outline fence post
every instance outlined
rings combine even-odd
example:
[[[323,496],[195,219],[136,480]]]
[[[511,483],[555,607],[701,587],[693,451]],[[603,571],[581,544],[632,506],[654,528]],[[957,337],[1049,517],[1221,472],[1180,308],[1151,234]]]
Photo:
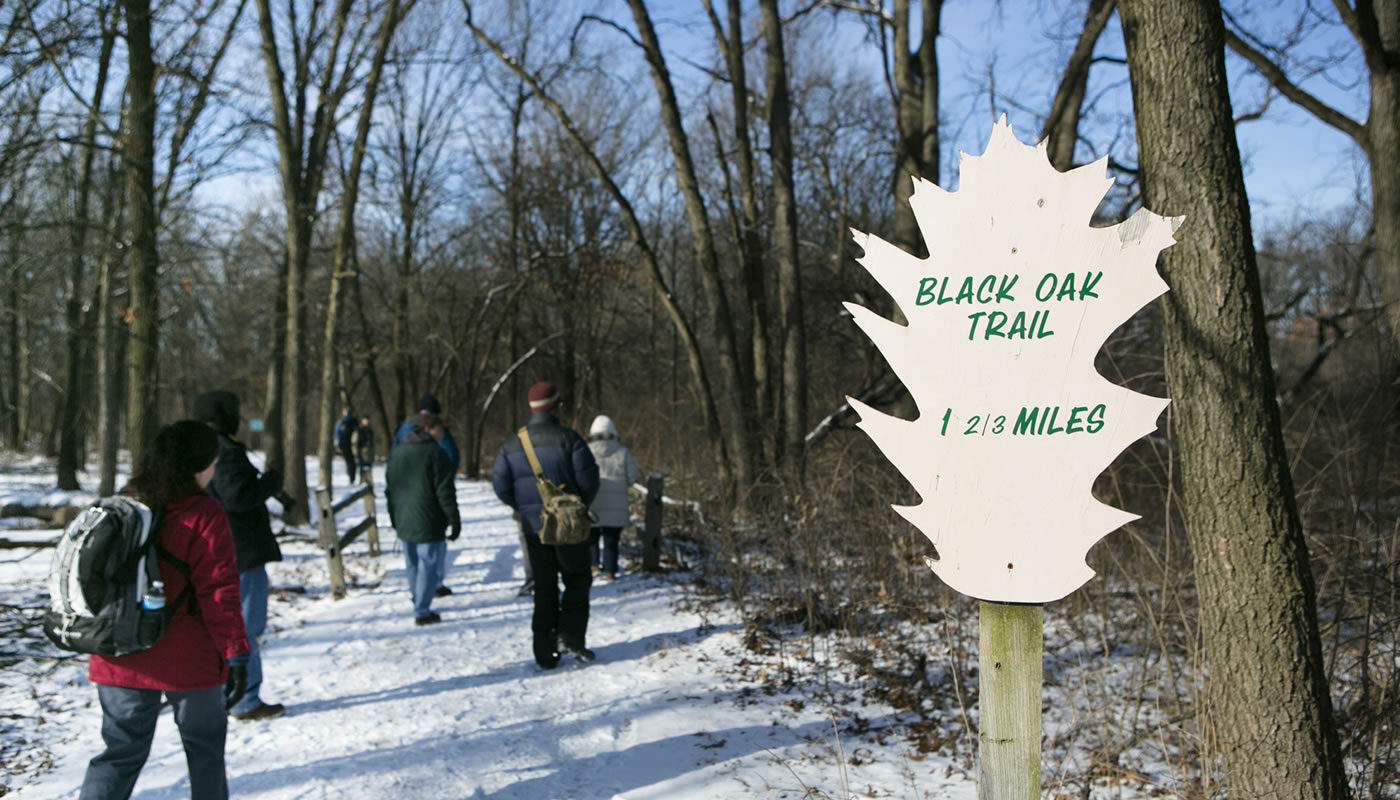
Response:
[[[979,607],[979,673],[981,684],[979,695],[980,717],[978,752],[978,800],[1039,800],[1041,784],[1041,704],[1043,656],[1043,606],[982,601]]]
[[[326,554],[330,587],[333,599],[342,599],[346,593],[346,587],[338,537],[334,517],[335,511],[333,507],[330,488],[318,486],[316,493],[318,516],[318,534],[319,542]]]
[[[647,572],[655,572],[660,570],[660,552],[662,517],[663,476],[659,474],[650,474],[647,479],[647,492],[645,504],[645,520],[642,534],[643,554],[643,570]]]

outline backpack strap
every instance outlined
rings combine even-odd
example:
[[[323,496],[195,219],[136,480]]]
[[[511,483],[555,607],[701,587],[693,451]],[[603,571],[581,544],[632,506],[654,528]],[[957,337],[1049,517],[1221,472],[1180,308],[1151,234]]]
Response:
[[[188,604],[188,613],[193,616],[198,614],[198,608],[191,579],[192,572],[188,563],[177,558],[167,551],[157,543],[156,550],[158,557],[175,567],[186,579],[185,585],[177,597],[166,605],[167,622],[183,602]]]
[[[167,623],[182,603],[187,603],[190,616],[198,615],[198,608],[191,579],[192,571],[188,563],[176,557],[163,547],[162,543],[157,539],[154,543],[155,558],[147,558],[146,564],[148,583],[160,579],[158,561],[163,560],[175,567],[186,579],[185,586],[176,598],[167,601],[164,611]],[[163,514],[163,510],[153,509],[151,513],[150,537],[158,537]]]

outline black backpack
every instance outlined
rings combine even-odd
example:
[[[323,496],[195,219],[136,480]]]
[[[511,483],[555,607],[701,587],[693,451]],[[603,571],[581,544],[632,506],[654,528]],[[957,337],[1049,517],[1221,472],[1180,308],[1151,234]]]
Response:
[[[61,649],[116,658],[149,649],[161,639],[173,609],[188,597],[193,608],[193,596],[189,582],[174,603],[164,603],[158,560],[166,559],[188,577],[189,566],[169,555],[155,541],[160,515],[132,497],[116,496],[97,500],[81,512],[65,530],[56,547],[48,580],[50,603],[41,623],[45,635]],[[148,596],[161,602],[147,602],[152,608],[142,607]]]

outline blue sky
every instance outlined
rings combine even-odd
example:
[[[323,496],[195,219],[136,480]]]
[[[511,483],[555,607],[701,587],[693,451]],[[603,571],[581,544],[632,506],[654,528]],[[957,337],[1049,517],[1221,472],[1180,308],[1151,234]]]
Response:
[[[1033,113],[1048,108],[1059,73],[1083,18],[1084,0],[1003,0],[999,14],[984,0],[950,0],[945,4],[940,49],[945,103],[971,102],[982,122],[954,139],[956,148],[979,153],[982,145],[967,140],[986,139],[991,114],[987,91],[989,68],[996,77],[1000,110],[1005,111],[1023,141],[1036,139],[1041,125]],[[1366,159],[1350,139],[1276,94],[1262,119],[1240,124],[1237,130],[1256,229],[1330,211],[1353,202],[1359,190],[1365,196]],[[1366,119],[1368,94],[1356,57],[1356,47],[1344,30],[1323,25],[1312,34],[1307,53],[1314,56],[1329,51],[1349,53],[1353,58],[1340,69],[1301,82],[1303,86],[1358,121]],[[1129,137],[1132,131],[1115,129],[1113,115],[1130,113],[1131,101],[1126,65],[1102,62],[1093,67],[1089,97],[1099,105],[1087,118],[1095,138],[1108,143],[1115,131]],[[1285,0],[1248,4],[1227,1],[1243,24],[1271,39],[1296,21],[1304,2]],[[1240,59],[1226,53],[1237,116],[1258,106],[1266,94],[1264,85]],[[1096,56],[1122,59],[1124,51],[1117,17],[1108,24],[1096,50]],[[1121,159],[1131,155],[1130,143],[1122,140],[1111,152]],[[945,105],[945,120],[954,121],[960,112],[956,105]]]

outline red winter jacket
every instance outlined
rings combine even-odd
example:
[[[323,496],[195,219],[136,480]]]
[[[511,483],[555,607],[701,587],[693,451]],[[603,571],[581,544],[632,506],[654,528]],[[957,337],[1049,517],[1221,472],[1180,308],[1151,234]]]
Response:
[[[180,499],[166,507],[158,530],[159,542],[170,555],[188,564],[198,611],[191,615],[188,598],[172,606],[174,613],[161,640],[153,648],[128,656],[113,658],[92,655],[89,662],[89,679],[94,683],[121,687],[181,691],[208,689],[224,685],[226,658],[251,651],[243,623],[233,541],[225,511],[219,501],[202,494]],[[167,603],[174,604],[188,582],[180,569],[162,558],[160,568]]]

